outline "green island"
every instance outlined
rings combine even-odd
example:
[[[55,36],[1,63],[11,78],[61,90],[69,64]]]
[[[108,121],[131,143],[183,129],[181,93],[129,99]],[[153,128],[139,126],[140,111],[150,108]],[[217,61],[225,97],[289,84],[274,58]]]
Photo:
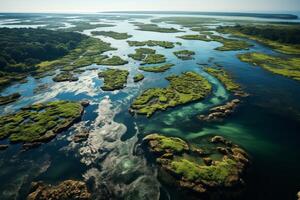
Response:
[[[138,28],[137,30],[143,31],[147,31],[163,33],[172,33],[183,32],[179,30],[174,28],[168,28],[160,27],[156,24],[149,24],[139,23],[135,23],[135,24]]]
[[[298,57],[293,57],[287,58],[283,56],[274,56],[262,53],[256,52],[251,53],[242,54],[238,55],[238,57],[241,61],[250,63],[256,66],[259,66],[266,70],[267,70],[273,73],[291,78],[295,80],[300,81],[300,58]]]
[[[53,81],[58,82],[62,82],[69,81],[71,82],[78,81],[78,77],[74,76],[73,73],[69,72],[62,72],[58,74],[53,78]]]
[[[146,57],[147,55],[151,54],[155,54],[156,52],[156,50],[148,48],[137,48],[139,49],[135,49],[135,53],[134,54],[130,54],[127,56],[135,60],[139,61],[143,61]]]
[[[21,110],[13,114],[4,115],[0,117],[0,139],[4,139],[8,137],[9,141],[13,143],[24,143],[45,142],[49,141],[55,137],[59,133],[68,128],[80,119],[84,109],[81,103],[68,101],[54,101],[54,102],[34,104],[30,106],[22,108]]]
[[[72,25],[74,25],[74,27],[71,27],[62,29],[63,31],[72,32],[83,32],[84,30],[88,30],[93,29],[107,27],[113,27],[116,25],[110,24],[103,24],[105,23],[97,24],[92,24],[88,22],[79,21],[77,22],[72,22]]]
[[[100,60],[97,64],[105,65],[109,65],[114,66],[128,64],[128,61],[122,59],[121,57],[117,56],[113,56],[110,58],[106,58],[101,60],[100,58]]]
[[[221,68],[205,67],[204,66],[203,70],[216,78],[224,85],[227,90],[231,92],[235,92],[240,91],[241,88],[239,84],[238,84],[233,80],[231,76],[228,72]]]
[[[228,33],[236,36],[253,40],[268,46],[277,51],[286,54],[300,54],[300,29],[299,25],[290,25],[284,24],[286,25],[255,25],[257,26],[249,25],[242,25],[219,27],[217,29],[218,32],[224,33]]]
[[[151,20],[151,22],[160,23],[158,22],[163,22],[171,24],[175,24],[180,25],[184,27],[194,28],[198,27],[202,27],[209,24],[217,23],[220,22],[216,19],[214,18],[210,18],[192,17],[162,17],[160,18]]]
[[[133,113],[141,114],[145,115],[149,117],[159,110],[163,111],[169,108],[199,100],[204,98],[210,94],[212,87],[210,83],[204,78],[198,74],[194,72],[186,72],[179,75],[172,75],[165,78],[171,83],[165,88],[151,88],[145,91],[139,96],[135,99],[131,106],[130,111]]]
[[[179,36],[177,37],[182,39],[189,40],[199,40],[209,42],[215,41],[223,44],[223,46],[215,48],[217,49],[215,50],[224,51],[231,51],[244,50],[248,50],[252,45],[248,43],[245,41],[233,39],[230,39],[215,35],[207,35],[201,34],[198,34],[194,35],[187,35]]]
[[[120,33],[112,31],[92,31],[91,34],[95,36],[103,36],[110,37],[114,39],[121,40],[127,39],[132,37],[132,35],[130,35],[127,33]]]
[[[165,64],[157,66],[147,66],[139,67],[139,69],[144,71],[149,72],[159,73],[164,72],[168,70],[175,65],[173,64],[166,63],[168,64]]]
[[[146,153],[151,155],[154,159],[155,164],[168,174],[161,173],[159,176],[163,183],[172,185],[176,184],[176,187],[184,190],[196,192],[196,194],[204,194],[208,192],[219,191],[224,191],[225,188],[229,189],[243,184],[243,176],[249,164],[249,157],[245,151],[238,146],[227,140],[221,136],[203,136],[197,146],[189,143],[177,137],[169,137],[155,133],[143,137],[142,146]],[[170,178],[163,178],[167,176]]]
[[[13,94],[5,96],[0,96],[0,106],[5,105],[16,101],[22,96],[18,93],[13,93]]]
[[[144,58],[141,64],[143,65],[146,64],[155,64],[164,63],[166,61],[166,57],[164,55],[160,54],[150,54],[146,56],[145,59]]]
[[[133,77],[134,81],[134,82],[138,82],[143,80],[144,79],[144,75],[140,73],[138,74],[137,74]]]
[[[193,59],[193,55],[195,55],[195,52],[194,51],[186,50],[179,50],[181,51],[177,51],[173,52],[176,57],[183,60],[189,60]]]
[[[148,46],[152,47],[155,46],[159,46],[165,48],[174,48],[174,43],[167,41],[162,41],[152,40],[148,40],[146,41],[128,41],[126,42],[130,45],[128,46]]]
[[[99,78],[104,78],[104,85],[100,88],[104,91],[112,91],[122,89],[126,86],[127,80],[129,73],[127,70],[113,69],[108,69],[104,71],[98,73]]]

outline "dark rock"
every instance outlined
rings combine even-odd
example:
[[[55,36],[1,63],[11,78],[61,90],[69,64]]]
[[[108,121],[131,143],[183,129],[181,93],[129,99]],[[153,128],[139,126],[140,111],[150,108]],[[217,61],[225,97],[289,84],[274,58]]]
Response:
[[[8,145],[0,145],[0,150],[4,150],[8,148]]]
[[[83,107],[86,107],[90,105],[90,102],[87,100],[83,100],[80,102]]]
[[[33,182],[31,188],[30,193],[27,197],[27,200],[80,200],[87,200],[91,199],[91,195],[87,188],[86,184],[84,182],[80,181],[71,180],[67,180],[62,182],[57,185],[51,185],[45,184],[42,182]]]
[[[22,146],[23,151],[26,151],[33,148],[39,147],[42,143],[43,142],[33,142],[31,143],[24,143]]]

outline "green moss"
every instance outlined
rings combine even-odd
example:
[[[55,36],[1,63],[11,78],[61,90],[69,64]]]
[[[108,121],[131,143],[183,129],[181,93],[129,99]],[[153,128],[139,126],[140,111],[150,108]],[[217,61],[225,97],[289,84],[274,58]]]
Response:
[[[140,96],[136,98],[131,106],[132,111],[136,112],[138,114],[144,114],[150,117],[155,111],[160,110],[165,110],[168,108],[173,107],[184,104],[194,101],[202,99],[210,93],[211,89],[211,84],[204,78],[198,74],[194,72],[186,72],[178,76],[173,75],[166,78],[171,84],[166,88],[152,88],[145,91]]]
[[[69,82],[77,81],[78,79],[78,77],[75,77],[72,73],[68,72],[62,72],[60,73],[53,78],[53,81],[58,82],[71,81]]]
[[[194,51],[184,50],[179,50],[181,51],[177,51],[173,52],[176,57],[181,59],[184,60],[189,60],[193,59],[193,55],[195,55],[195,52]]]
[[[270,55],[266,55],[268,54],[253,52],[255,53],[250,53],[242,54],[238,55],[238,57],[241,61],[250,63],[254,65],[259,66],[273,73],[288,77],[293,79],[296,80],[300,81],[300,58],[298,57],[284,58],[286,57],[277,57]]]
[[[225,87],[228,91],[234,92],[238,90],[240,90],[240,85],[235,82],[234,81],[227,71],[226,71],[223,69],[219,68],[205,67],[204,70],[205,71],[215,77],[223,83]]]
[[[144,79],[144,75],[142,74],[137,74],[133,77],[134,81],[134,82],[138,82]]]
[[[236,161],[235,161],[231,159],[225,159],[222,161],[216,161],[215,165],[207,166],[200,165],[195,162],[190,161],[186,159],[181,159],[177,161],[172,161],[171,166],[172,168],[176,173],[181,175],[185,178],[190,181],[197,181],[195,180],[199,179],[202,181],[212,182],[218,184],[224,184],[230,176],[238,174],[236,167]]]
[[[112,39],[122,40],[127,39],[133,36],[131,35],[130,35],[127,33],[120,33],[112,31],[92,31],[91,34],[95,36],[100,36],[98,35],[114,38]]]
[[[189,148],[187,143],[181,139],[176,137],[167,137],[162,135],[156,134],[150,134],[144,138],[144,141],[146,141],[150,143],[151,148],[157,152],[160,152],[171,151],[174,153],[179,153],[184,151],[185,149],[187,152],[188,148]],[[151,141],[154,141],[152,144]]]
[[[175,65],[173,64],[162,64],[164,65],[155,66],[139,67],[139,69],[144,71],[149,72],[159,73],[164,72],[168,70]]]
[[[159,46],[165,48],[174,48],[174,43],[166,41],[149,40],[147,41],[128,41],[126,42],[130,45],[128,46],[148,46],[152,47],[155,46]]]
[[[3,105],[5,105],[16,101],[22,96],[18,93],[13,93],[13,94],[5,96],[0,96],[0,106]]]
[[[138,29],[136,30],[147,31],[155,32],[166,33],[172,33],[183,32],[174,28],[167,28],[159,27],[158,25],[154,24],[149,24],[139,23],[135,23],[136,26],[138,26]]]
[[[104,78],[104,86],[100,87],[105,91],[110,91],[122,89],[126,86],[127,80],[129,73],[127,70],[111,69],[107,69],[106,71],[100,72],[98,73],[99,78]]]
[[[127,61],[122,59],[121,57],[117,56],[113,56],[110,58],[108,58],[98,61],[97,64],[108,65],[114,66],[127,64],[129,62]]]
[[[44,104],[35,104],[31,106],[21,109],[18,113],[6,115],[0,117],[0,140],[9,137],[10,142],[40,142],[47,141],[51,139],[56,135],[73,124],[77,120],[80,118],[83,112],[83,108],[80,103],[73,102],[67,101],[57,101]]]

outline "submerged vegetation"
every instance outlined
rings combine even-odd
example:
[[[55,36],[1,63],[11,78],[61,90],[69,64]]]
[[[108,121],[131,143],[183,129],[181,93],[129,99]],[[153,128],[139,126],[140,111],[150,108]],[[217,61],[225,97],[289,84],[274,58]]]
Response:
[[[127,33],[120,33],[112,31],[92,31],[91,34],[95,36],[100,36],[98,35],[103,36],[110,37],[114,39],[121,40],[127,39],[133,36],[131,35],[130,35]]]
[[[99,78],[104,78],[104,84],[101,88],[105,91],[110,91],[122,89],[126,86],[127,80],[129,73],[127,70],[113,69],[108,69],[104,71],[98,73]]]
[[[167,64],[169,63],[161,65],[155,66],[149,66],[139,67],[139,69],[144,71],[149,72],[159,73],[164,72],[168,70],[175,65],[173,64]]]
[[[134,101],[131,106],[131,111],[138,114],[143,114],[149,117],[157,111],[160,110],[162,111],[168,108],[173,107],[191,102],[205,98],[211,91],[212,86],[207,80],[198,74],[194,72],[186,72],[179,75],[173,75],[166,78],[170,83],[168,87],[164,88],[152,88],[145,91],[138,97]]]
[[[4,139],[9,137],[9,141],[14,143],[19,142],[26,143],[41,142],[45,142],[53,139],[56,135],[69,127],[74,123],[80,119],[83,112],[83,106],[79,103],[67,101],[57,101],[44,104],[35,104],[28,107],[22,108],[19,112],[12,114],[5,115],[0,117],[0,139]]]
[[[174,55],[178,58],[179,58],[183,60],[189,60],[193,59],[193,55],[195,55],[195,52],[194,51],[186,50],[182,50],[174,52]]]
[[[298,57],[294,57],[288,58],[279,56],[274,56],[262,53],[254,52],[252,53],[241,54],[237,56],[241,61],[250,63],[254,65],[259,66],[273,73],[288,77],[293,79],[296,80],[300,81],[300,58]]]
[[[130,45],[128,46],[148,46],[152,47],[155,46],[159,46],[165,48],[173,48],[175,47],[174,43],[166,41],[149,40],[147,41],[128,41],[126,42]]]

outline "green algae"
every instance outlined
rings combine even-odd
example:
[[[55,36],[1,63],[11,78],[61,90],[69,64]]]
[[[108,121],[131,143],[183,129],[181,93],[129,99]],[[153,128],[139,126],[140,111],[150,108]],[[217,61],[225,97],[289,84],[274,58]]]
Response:
[[[26,143],[39,142],[43,142],[48,141],[55,137],[59,133],[71,126],[75,122],[80,119],[83,112],[83,108],[81,104],[76,102],[64,101],[56,101],[43,104],[35,104],[28,107],[22,108],[19,112],[12,114],[5,115],[0,117],[0,139],[3,139],[9,137],[10,142],[17,143],[22,142]]]
[[[143,114],[149,117],[155,112],[159,110],[165,110],[168,108],[173,107],[191,102],[205,98],[211,91],[212,86],[207,80],[198,74],[194,72],[186,72],[179,75],[173,75],[166,78],[170,83],[168,87],[164,88],[152,88],[145,91],[138,97],[134,101],[131,106],[131,111],[132,111],[138,114]]]
[[[103,36],[110,37],[117,40],[122,40],[127,39],[132,37],[132,35],[130,35],[127,33],[120,33],[112,31],[92,31],[91,34],[95,36]]]
[[[267,70],[275,74],[276,74],[291,78],[295,80],[300,81],[300,58],[298,57],[285,58],[280,56],[274,56],[262,53],[254,52],[252,53],[241,54],[237,56],[241,61],[250,63],[256,66],[259,66],[266,70]]]
[[[129,73],[127,70],[113,69],[108,69],[104,71],[98,73],[99,78],[104,78],[104,84],[101,88],[105,91],[112,91],[122,89],[126,86],[127,80]]]
[[[175,65],[173,64],[167,64],[169,63],[161,65],[155,66],[149,66],[139,67],[139,69],[144,71],[149,72],[159,73],[164,72],[168,70]]]

